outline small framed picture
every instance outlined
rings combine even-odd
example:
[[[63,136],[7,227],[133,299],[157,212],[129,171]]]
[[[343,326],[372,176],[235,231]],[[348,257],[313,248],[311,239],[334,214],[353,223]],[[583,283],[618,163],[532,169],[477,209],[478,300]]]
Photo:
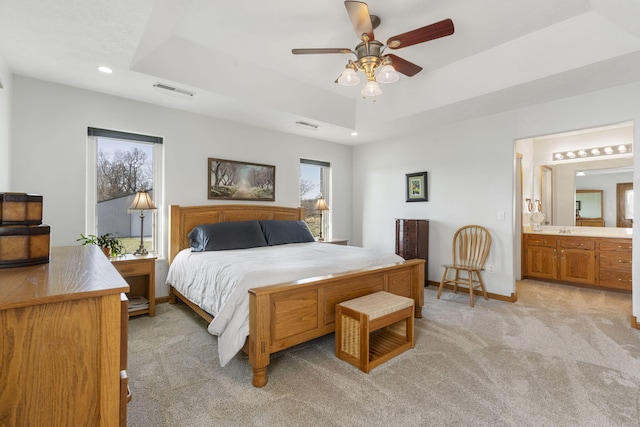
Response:
[[[406,174],[406,202],[428,201],[427,188],[427,172],[420,172],[416,173]]]

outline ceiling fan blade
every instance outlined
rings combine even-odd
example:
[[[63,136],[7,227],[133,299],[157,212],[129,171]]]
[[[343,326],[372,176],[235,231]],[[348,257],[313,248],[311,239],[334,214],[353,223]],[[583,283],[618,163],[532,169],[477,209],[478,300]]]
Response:
[[[398,49],[425,42],[450,35],[454,33],[454,25],[452,19],[446,19],[436,23],[401,34],[392,37],[387,40],[387,46],[392,49]]]
[[[339,54],[352,53],[352,50],[347,48],[304,48],[302,49],[292,49],[292,53],[296,55],[301,54]]]
[[[373,26],[371,20],[368,7],[366,3],[358,1],[351,1],[347,0],[344,3],[358,39],[362,39],[362,34],[367,34],[369,40],[374,40]]]
[[[420,72],[423,68],[415,64],[401,58],[393,54],[385,55],[391,59],[393,68],[398,72],[403,74],[409,77],[411,77]]]

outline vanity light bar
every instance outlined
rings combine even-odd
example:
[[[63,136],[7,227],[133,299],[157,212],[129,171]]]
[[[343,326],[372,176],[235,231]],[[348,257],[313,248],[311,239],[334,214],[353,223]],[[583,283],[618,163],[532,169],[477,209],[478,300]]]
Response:
[[[632,144],[621,144],[616,146],[606,146],[587,149],[574,150],[570,151],[556,152],[552,154],[552,161],[571,160],[585,158],[591,158],[610,155],[630,154],[632,151]]]

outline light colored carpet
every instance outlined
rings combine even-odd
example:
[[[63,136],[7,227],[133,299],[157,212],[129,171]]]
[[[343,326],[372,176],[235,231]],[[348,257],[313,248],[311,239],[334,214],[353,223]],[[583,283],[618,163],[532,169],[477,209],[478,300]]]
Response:
[[[640,331],[630,328],[631,296],[626,294],[524,280],[518,284],[518,303],[512,303],[476,298],[476,308],[470,309],[467,295],[444,290],[441,301],[436,299],[436,288],[425,288],[424,319],[416,319],[416,347],[365,374],[335,357],[333,334],[272,355],[266,388],[258,389],[251,387],[251,371],[245,354],[240,354],[223,369],[218,365],[217,338],[208,334],[205,322],[183,305],[160,304],[155,318],[143,316],[129,319],[129,374],[133,397],[128,409],[129,426],[493,426],[640,426]]]

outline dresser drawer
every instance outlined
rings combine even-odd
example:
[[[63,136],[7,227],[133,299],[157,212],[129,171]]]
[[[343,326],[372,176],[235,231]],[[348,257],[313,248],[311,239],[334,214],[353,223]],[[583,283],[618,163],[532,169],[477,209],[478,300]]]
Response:
[[[526,242],[528,246],[534,246],[551,247],[556,248],[556,238],[548,236],[542,235],[527,235],[527,239]]]
[[[632,256],[631,252],[628,251],[624,252],[604,252],[600,251],[600,260],[599,264],[601,270],[609,270],[626,271],[631,272]]]
[[[146,275],[151,273],[151,269],[154,264],[147,261],[133,262],[129,261],[125,263],[116,262],[112,262],[115,267],[123,277],[142,275]]]
[[[632,244],[630,240],[625,239],[618,242],[600,242],[600,251],[632,251]]]
[[[576,249],[595,250],[595,241],[592,239],[572,238],[570,239],[559,239],[560,247],[562,249]]]
[[[632,275],[630,271],[626,272],[611,270],[600,270],[600,286],[604,287],[624,290],[631,291],[632,287]]]

